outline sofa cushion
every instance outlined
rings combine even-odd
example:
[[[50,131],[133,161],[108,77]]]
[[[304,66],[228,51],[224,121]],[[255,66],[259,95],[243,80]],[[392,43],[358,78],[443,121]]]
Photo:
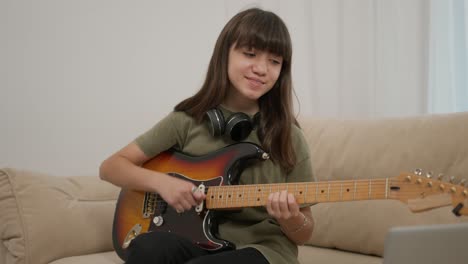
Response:
[[[0,173],[0,231],[2,242],[3,251],[7,252],[1,262],[9,264],[21,264],[26,263],[42,264],[64,257],[112,250],[111,235],[113,213],[119,189],[112,185],[104,182],[96,177],[81,176],[71,177],[58,177],[42,174],[12,169],[2,169]]]
[[[380,257],[374,256],[355,253],[350,252],[318,247],[306,246],[299,246],[298,257],[300,264],[335,264],[339,263],[350,264],[382,264],[382,258]]]
[[[48,264],[85,264],[83,263],[90,264],[94,263],[99,264],[122,264],[123,262],[117,255],[114,251],[110,252],[106,252],[84,255],[80,256],[76,256],[64,258],[54,261]]]
[[[348,252],[316,247],[304,246],[300,246],[298,258],[301,264],[314,264],[318,263],[325,264],[334,264],[338,263],[355,264],[382,264],[382,258],[374,256],[365,255]],[[116,254],[115,252],[105,252],[86,255],[63,258],[49,263],[50,264],[77,264],[88,263],[111,264],[122,264],[123,262]]]
[[[314,177],[319,181],[347,180],[394,177],[403,172],[412,172],[419,167],[436,175],[440,173],[451,176],[468,179],[468,142],[465,137],[468,133],[468,113],[453,113],[451,114],[429,115],[416,117],[358,120],[319,119],[309,118],[300,120],[310,147]],[[467,222],[467,217],[455,217],[451,212],[452,207],[444,207],[420,213],[412,213],[405,204],[394,200],[375,200],[371,201],[358,201],[335,203],[322,203],[311,206],[316,226],[312,237],[308,244],[382,256],[384,239],[389,228],[396,226]]]

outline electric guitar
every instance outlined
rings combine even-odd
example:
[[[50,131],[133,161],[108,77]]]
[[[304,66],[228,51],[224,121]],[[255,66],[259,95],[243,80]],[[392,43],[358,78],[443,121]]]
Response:
[[[236,143],[204,156],[194,157],[172,150],[163,152],[143,165],[147,169],[162,172],[191,182],[206,194],[206,200],[191,210],[179,214],[155,193],[122,189],[117,201],[112,231],[113,245],[120,258],[126,261],[126,249],[134,238],[140,234],[148,232],[172,232],[189,238],[200,247],[207,250],[218,250],[235,246],[231,243],[214,236],[216,224],[216,209],[236,209],[247,207],[265,206],[270,193],[286,190],[293,193],[299,204],[382,199],[393,199],[407,203],[410,209],[415,212],[427,210],[452,204],[456,215],[468,215],[468,209],[465,205],[468,201],[468,190],[463,186],[445,182],[421,175],[420,171],[413,173],[405,173],[393,178],[387,178],[316,182],[306,182],[252,185],[236,185],[241,172],[251,160],[264,160],[270,157],[257,145],[250,143]]]

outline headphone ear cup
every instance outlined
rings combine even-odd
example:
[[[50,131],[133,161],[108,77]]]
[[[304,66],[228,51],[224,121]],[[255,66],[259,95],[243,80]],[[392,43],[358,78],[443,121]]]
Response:
[[[253,128],[252,120],[251,119],[247,114],[241,113],[236,113],[232,115],[226,120],[225,132],[224,133],[225,137],[227,137],[235,141],[240,141],[248,137],[248,136],[251,132]]]
[[[214,137],[218,137],[224,134],[225,128],[225,122],[224,117],[221,111],[215,108],[210,110],[205,113],[205,118],[208,119],[208,124],[209,130],[212,136]]]

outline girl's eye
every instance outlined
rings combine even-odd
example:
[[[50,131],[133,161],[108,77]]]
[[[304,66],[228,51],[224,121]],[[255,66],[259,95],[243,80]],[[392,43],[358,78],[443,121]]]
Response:
[[[244,54],[248,57],[255,57],[255,53],[251,52],[244,52]]]
[[[280,65],[282,63],[281,60],[275,59],[271,59],[271,62],[276,65]]]

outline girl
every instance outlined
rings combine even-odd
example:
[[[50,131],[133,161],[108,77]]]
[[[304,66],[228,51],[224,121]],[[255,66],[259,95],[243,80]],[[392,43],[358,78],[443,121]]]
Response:
[[[256,143],[271,155],[269,160],[252,164],[243,171],[238,184],[260,184],[310,181],[312,173],[307,145],[292,111],[292,94],[291,65],[292,47],[288,31],[282,20],[274,13],[254,8],[236,14],[225,26],[217,40],[204,83],[195,95],[179,103],[171,113],[151,129],[103,162],[100,168],[100,178],[124,188],[158,193],[167,203],[180,213],[191,209],[205,199],[205,193],[197,191],[193,183],[165,174],[145,169],[140,166],[158,154],[172,147],[194,156],[206,154],[239,141]],[[187,239],[170,233],[150,232],[139,235],[129,245],[127,263],[244,263],[297,263],[297,245],[305,243],[312,235],[313,221],[309,206],[299,206],[292,194],[284,190],[269,195],[266,207],[245,208],[239,211],[222,211],[217,214],[218,229],[216,236],[233,243],[237,249],[218,252],[204,251]],[[233,123],[240,124],[238,129]],[[249,133],[250,125],[254,130]]]

